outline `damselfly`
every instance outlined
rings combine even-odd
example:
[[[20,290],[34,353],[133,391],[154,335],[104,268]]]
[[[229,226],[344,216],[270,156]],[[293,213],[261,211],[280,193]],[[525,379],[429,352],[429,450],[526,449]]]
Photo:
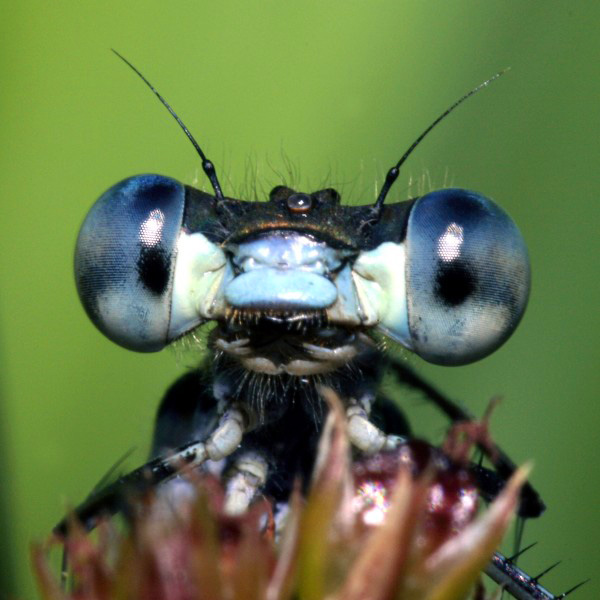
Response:
[[[526,245],[516,225],[498,205],[478,193],[462,189],[442,189],[405,202],[384,202],[406,159],[429,132],[459,104],[500,76],[501,72],[460,98],[424,130],[388,173],[375,203],[361,206],[344,206],[336,189],[328,188],[306,194],[282,185],[274,188],[266,202],[250,202],[225,196],[213,164],[166,101],[134,66],[121,57],[144,81],[174,117],[196,149],[214,193],[205,193],[163,175],[140,175],[121,181],[104,193],[90,211],[80,231],[75,258],[75,274],[80,298],[91,320],[108,338],[130,350],[153,353],[209,322],[215,324],[207,339],[208,355],[202,368],[182,377],[167,393],[158,411],[150,462],[94,495],[74,512],[91,529],[100,515],[120,510],[131,490],[141,491],[176,476],[182,464],[208,467],[219,472],[227,492],[226,509],[233,514],[243,512],[259,493],[284,503],[297,479],[308,482],[326,411],[317,387],[325,384],[343,400],[350,440],[359,453],[367,455],[395,448],[406,441],[411,431],[399,408],[379,389],[383,373],[391,370],[403,384],[417,388],[453,422],[468,420],[470,415],[381,348],[381,337],[397,342],[433,364],[460,365],[479,360],[496,350],[513,332],[523,315],[529,294],[530,270]],[[490,456],[496,471],[479,467],[481,496],[492,499],[516,468],[505,453],[495,447]],[[538,517],[546,507],[533,487],[525,484],[518,513],[523,518]],[[514,579],[511,562],[498,554],[487,572],[497,580]],[[530,578],[531,588],[520,592],[516,583],[506,589],[517,598],[555,598]],[[65,519],[55,530],[64,534],[69,525]]]

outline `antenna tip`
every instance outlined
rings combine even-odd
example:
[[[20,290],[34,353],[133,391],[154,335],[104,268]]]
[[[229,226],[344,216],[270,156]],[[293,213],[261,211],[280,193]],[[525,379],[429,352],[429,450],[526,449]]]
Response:
[[[482,87],[485,87],[502,76],[504,75],[511,70],[510,66],[503,68],[481,84],[476,89],[476,90]]]

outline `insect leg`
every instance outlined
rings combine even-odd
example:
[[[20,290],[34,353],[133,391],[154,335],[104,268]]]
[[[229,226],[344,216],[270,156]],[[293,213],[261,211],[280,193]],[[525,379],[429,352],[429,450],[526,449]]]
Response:
[[[380,351],[369,347],[355,362],[356,371],[346,380],[338,380],[337,392],[345,408],[345,413],[348,426],[348,436],[351,444],[367,455],[382,451],[394,449],[401,443],[405,442],[410,431],[410,427],[397,407],[387,399],[382,397],[377,391],[380,383],[384,361]]]
[[[399,381],[422,392],[453,422],[473,420],[473,416],[455,402],[445,396],[422,378],[406,365],[390,356],[389,364]],[[529,518],[535,518],[540,516],[546,508],[538,493],[529,482],[525,482],[521,491],[521,498],[517,513],[520,517]],[[495,446],[493,456],[489,456],[489,448],[479,445],[480,449],[486,454],[503,480],[507,481],[516,469],[516,465],[499,447]]]
[[[384,431],[388,434],[394,434],[410,438],[412,435],[412,429],[406,417],[395,402],[387,396],[383,394],[378,389],[377,397],[370,414],[370,419],[372,423]]]
[[[214,397],[206,369],[198,369],[185,374],[170,386],[163,399],[157,412],[150,456],[151,459],[166,455],[178,448],[194,440],[205,440],[216,428],[220,417],[218,403]]]
[[[369,412],[361,401],[351,397],[345,410],[348,424],[348,436],[351,443],[363,452],[367,454],[373,454],[380,451],[391,450],[395,448],[401,443],[406,441],[406,437],[390,434],[386,434],[369,420]]]
[[[538,583],[537,578],[533,578],[519,568],[509,559],[497,552],[492,556],[492,560],[485,569],[485,573],[494,581],[498,584],[502,586],[504,590],[514,598],[518,600],[557,600],[564,597],[563,595],[556,596]]]
[[[168,391],[159,408],[156,421],[151,454],[151,458],[167,454],[173,453],[171,460],[175,462],[182,459],[185,463],[192,462],[198,465],[206,460],[219,460],[234,452],[248,426],[247,412],[234,403],[229,403],[225,400],[218,401],[214,396],[213,389],[209,383],[205,370],[198,370],[185,375],[176,382]],[[186,446],[193,441],[197,443]],[[196,454],[192,459],[191,454]]]
[[[539,584],[537,577],[532,577],[516,566],[516,555],[511,560],[496,552],[485,570],[486,574],[503,588],[510,596],[519,600],[556,600],[565,596],[556,596]],[[501,449],[494,447],[490,457],[490,448],[480,444],[480,450],[493,462],[496,472],[486,468],[480,464],[472,463],[469,468],[477,480],[480,496],[491,502],[501,491],[510,475],[516,470],[515,464]],[[390,358],[390,366],[399,380],[403,383],[421,391],[453,422],[468,421],[473,419],[470,413],[448,398],[423,379],[405,364]],[[518,511],[520,525],[517,532],[518,539],[522,536],[522,525],[525,518],[537,517],[544,511],[545,506],[538,493],[528,482],[522,488],[520,505]]]
[[[91,495],[74,511],[74,516],[88,530],[92,530],[102,516],[114,514],[127,509],[131,498],[146,493],[159,484],[172,478],[183,470],[201,465],[208,460],[217,461],[233,453],[237,448],[247,427],[246,411],[242,411],[235,403],[220,410],[220,404],[212,396],[208,387],[203,384],[197,371],[183,377],[169,390],[159,409],[150,461]],[[64,518],[54,529],[55,534],[65,535],[69,528],[69,518]],[[189,395],[185,392],[195,392]]]
[[[246,452],[234,458],[233,465],[228,470],[225,475],[226,482],[225,487],[226,495],[224,509],[226,513],[233,515],[244,513],[266,483],[269,469],[268,463],[263,455],[253,452]]]

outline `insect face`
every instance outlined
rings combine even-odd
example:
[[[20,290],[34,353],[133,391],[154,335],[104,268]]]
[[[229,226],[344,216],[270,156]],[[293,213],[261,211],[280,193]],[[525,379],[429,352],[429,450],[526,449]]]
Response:
[[[489,199],[467,190],[449,189],[431,193],[410,202],[385,205],[380,221],[366,228],[369,206],[343,207],[333,189],[304,195],[278,186],[266,204],[226,198],[216,204],[214,197],[157,174],[129,178],[108,190],[91,209],[78,238],[75,262],[76,280],[82,302],[94,323],[112,340],[135,351],[156,351],[208,320],[251,324],[264,320],[284,326],[307,325],[316,319],[354,332],[377,329],[430,362],[442,364],[466,364],[490,354],[509,337],[523,314],[529,292],[529,267],[525,243],[511,219]],[[284,363],[268,368],[284,370]]]

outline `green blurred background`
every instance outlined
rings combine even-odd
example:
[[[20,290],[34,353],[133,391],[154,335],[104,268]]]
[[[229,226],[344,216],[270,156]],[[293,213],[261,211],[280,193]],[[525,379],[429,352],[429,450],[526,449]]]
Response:
[[[392,194],[400,200],[418,192],[422,178],[426,189],[449,183],[483,192],[499,201],[519,224],[530,247],[534,278],[530,307],[519,330],[501,350],[482,362],[463,368],[422,367],[431,380],[479,414],[493,394],[505,397],[493,420],[493,433],[516,460],[535,459],[534,481],[548,504],[547,514],[526,529],[526,541],[540,542],[520,563],[534,574],[560,558],[565,563],[543,581],[558,593],[590,575],[594,580],[575,595],[579,600],[598,598],[599,542],[598,391],[599,109],[599,4],[590,2],[414,2],[386,1],[220,2],[28,2],[4,4],[0,32],[0,195],[2,206],[0,225],[0,487],[3,590],[24,599],[36,597],[27,559],[29,542],[45,538],[68,502],[79,502],[111,464],[134,445],[138,450],[129,467],[141,462],[147,449],[154,412],[163,391],[185,368],[171,352],[140,356],[113,345],[95,330],[79,305],[72,278],[72,253],[78,228],[89,206],[108,186],[129,175],[152,171],[205,186],[193,148],[148,90],[108,49],[114,46],[138,66],[174,106],[218,166],[225,191],[234,195],[256,187],[259,195],[278,182],[289,158],[307,190],[326,184],[338,187],[349,201],[373,201],[376,182],[427,124],[458,96],[505,66],[513,71],[459,109],[435,131],[411,158]],[[417,430],[439,441],[443,425],[413,394],[400,395]]]

